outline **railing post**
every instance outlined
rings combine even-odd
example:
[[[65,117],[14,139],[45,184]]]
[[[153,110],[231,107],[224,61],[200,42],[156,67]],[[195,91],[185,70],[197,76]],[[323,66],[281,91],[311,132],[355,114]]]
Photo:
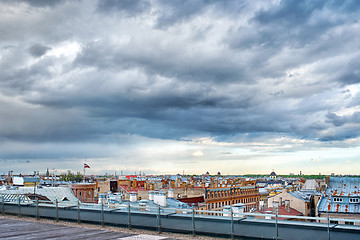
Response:
[[[192,234],[194,238],[196,234],[195,229],[195,210],[193,206],[192,211]]]
[[[56,198],[55,202],[55,206],[56,210],[55,215],[56,213],[55,220],[57,222],[59,222],[59,218],[58,205],[58,201]]]
[[[102,197],[101,204],[101,224],[103,228],[105,226],[104,215],[104,208],[103,199]]]
[[[131,212],[130,207],[131,209],[130,200],[128,203],[128,229],[131,230]]]
[[[230,207],[231,219],[231,239],[234,239],[234,224],[233,215],[233,211],[232,207]]]
[[[276,231],[276,238],[274,239],[278,240],[278,212],[276,209],[276,214],[275,219],[276,223],[275,221]]]
[[[2,199],[2,215],[5,215],[5,208],[4,210],[5,199],[4,201],[5,196],[3,194]]]
[[[21,218],[21,203],[20,194],[18,197],[18,217]]]
[[[36,197],[36,219],[39,220],[39,200],[37,196]]]
[[[81,223],[80,208],[80,201],[78,200],[77,208],[78,212],[77,210],[78,216],[77,223],[80,224]]]
[[[158,233],[161,234],[162,233],[161,224],[161,208],[159,204],[158,209]]]
[[[328,240],[330,240],[330,222],[329,213],[327,213],[327,228],[328,236]]]

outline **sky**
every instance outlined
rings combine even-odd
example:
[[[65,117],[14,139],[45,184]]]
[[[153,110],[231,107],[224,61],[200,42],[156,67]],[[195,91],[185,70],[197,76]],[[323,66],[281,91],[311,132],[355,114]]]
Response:
[[[310,174],[359,174],[360,148],[360,1],[342,0],[312,1],[286,0],[261,1],[215,0],[61,0],[57,1],[37,0],[3,0],[0,4],[0,174],[12,170],[17,173],[45,172],[48,167],[62,173],[68,170],[81,172],[85,161],[90,167],[88,174],[132,174],[141,172],[147,174],[202,174],[206,172],[228,174],[269,173],[274,169],[277,174],[299,173]]]

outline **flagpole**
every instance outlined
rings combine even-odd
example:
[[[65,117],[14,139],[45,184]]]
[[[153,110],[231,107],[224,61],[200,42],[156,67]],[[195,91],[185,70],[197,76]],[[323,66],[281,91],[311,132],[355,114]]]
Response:
[[[85,162],[83,168],[84,166],[84,176],[83,183],[85,183]]]

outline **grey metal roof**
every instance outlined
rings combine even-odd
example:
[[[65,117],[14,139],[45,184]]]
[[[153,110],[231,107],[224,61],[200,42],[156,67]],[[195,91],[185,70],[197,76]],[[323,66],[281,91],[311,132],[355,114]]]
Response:
[[[360,178],[342,177],[330,177],[330,184],[327,189],[326,191],[326,195],[341,196],[355,196],[360,197]]]
[[[301,190],[316,190],[318,188],[318,184],[315,179],[308,179],[302,187]]]
[[[265,188],[259,188],[259,191],[260,195],[269,194],[269,190],[268,192]]]
[[[39,182],[39,178],[37,177],[23,177],[24,183],[27,182]]]
[[[0,193],[1,198],[4,198],[5,202],[17,202],[19,198],[19,194],[4,194]],[[20,195],[21,202],[31,202],[31,200],[28,196],[22,195]]]
[[[360,188],[360,178],[340,177],[330,177],[330,183],[326,191],[326,196],[322,198],[318,205],[318,212],[326,212],[352,214],[360,214],[360,203],[349,203],[347,198],[352,197],[360,197],[359,186]],[[332,199],[334,197],[342,197],[344,198],[343,202],[333,202]]]
[[[174,198],[166,198],[166,206],[170,208],[190,208],[189,205]]]
[[[293,192],[289,192],[288,194],[296,198],[306,201],[310,201],[310,199],[313,194],[312,192],[305,192],[295,191]]]
[[[333,213],[356,214],[360,214],[360,204],[353,204],[343,203],[333,202],[332,203],[330,195],[326,197],[322,198],[320,202],[319,201],[318,210],[320,212],[329,212]]]
[[[71,188],[67,187],[44,187],[40,188],[35,188],[35,193],[46,197],[52,201],[55,201],[56,199],[61,202],[62,201],[66,198],[68,199],[67,203],[72,204],[76,204],[78,200],[75,196]],[[5,194],[30,194],[34,193],[34,187],[19,187],[19,188],[12,190],[0,190],[0,193]]]

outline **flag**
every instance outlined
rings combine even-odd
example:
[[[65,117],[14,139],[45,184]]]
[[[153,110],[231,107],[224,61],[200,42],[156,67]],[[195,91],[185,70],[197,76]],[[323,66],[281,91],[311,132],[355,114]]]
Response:
[[[90,168],[90,166],[88,164],[84,163],[84,168]]]

